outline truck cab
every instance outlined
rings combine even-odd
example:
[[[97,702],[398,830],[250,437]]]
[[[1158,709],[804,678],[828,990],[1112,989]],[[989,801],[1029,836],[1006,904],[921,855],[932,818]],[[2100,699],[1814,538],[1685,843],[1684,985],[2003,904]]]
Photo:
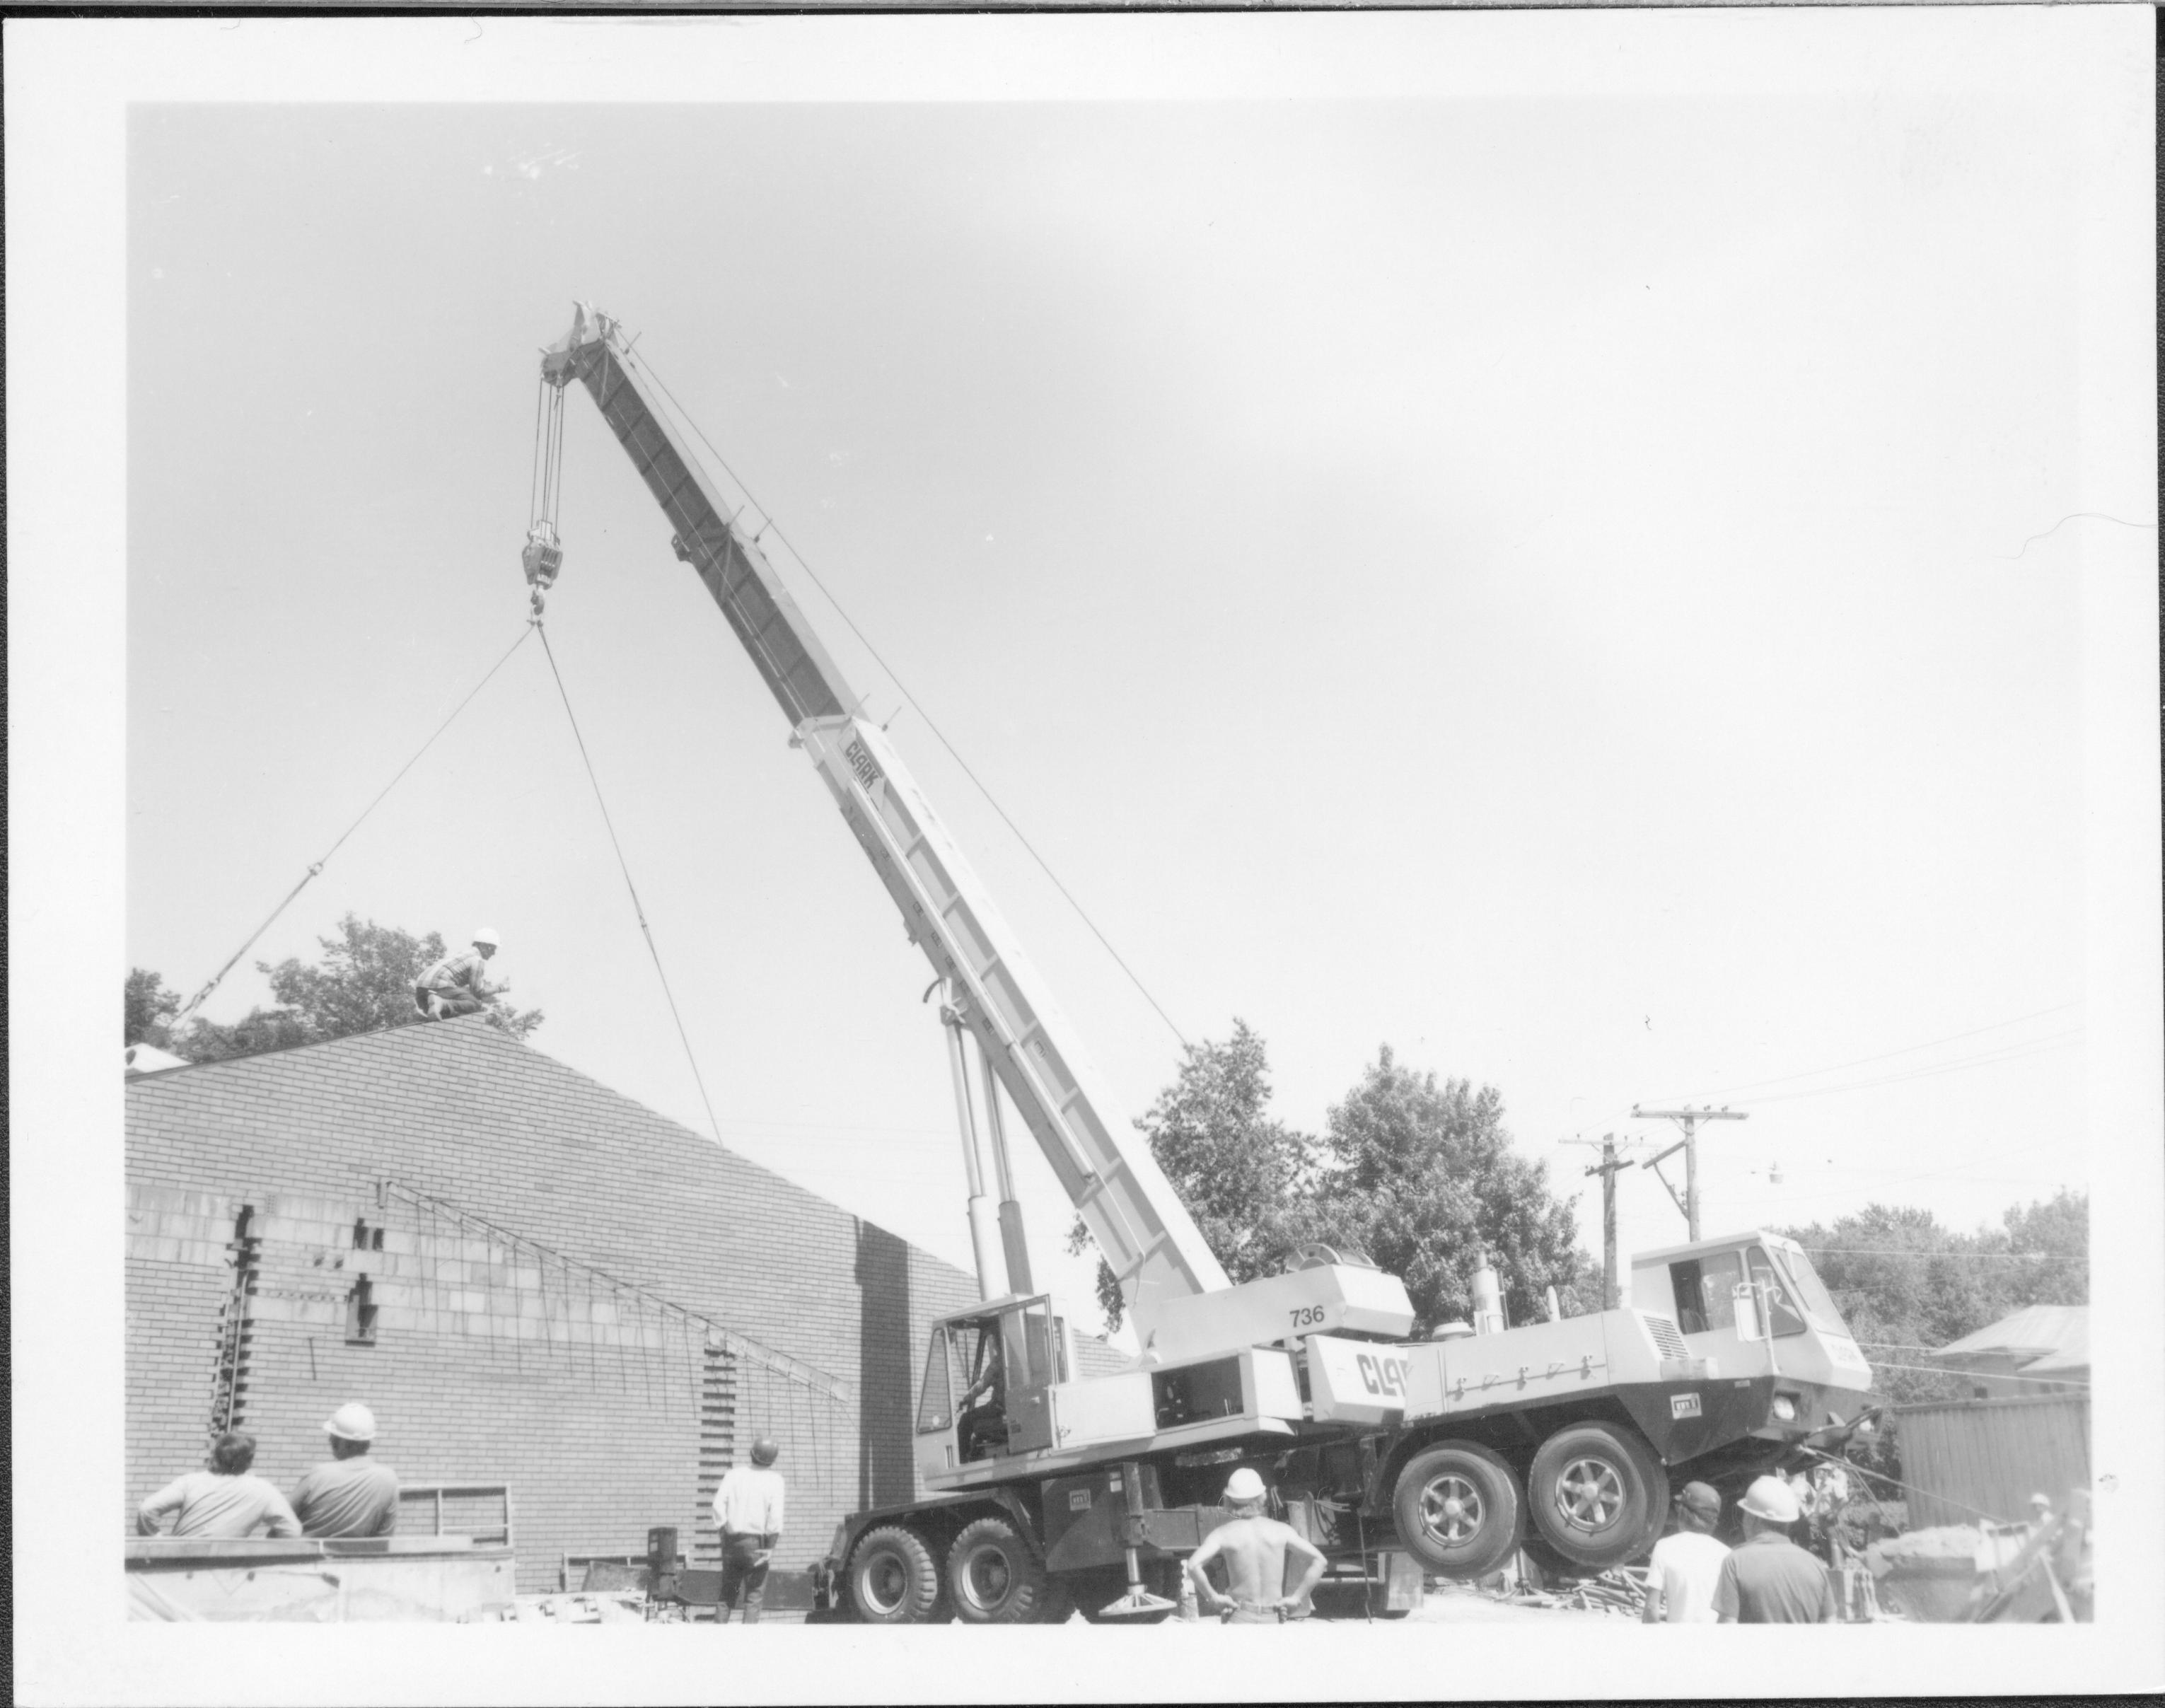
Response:
[[[1751,1231],[1634,1255],[1630,1301],[1637,1310],[1671,1318],[1693,1357],[1708,1360],[1709,1375],[1736,1381],[1775,1378],[1775,1416],[1780,1422],[1814,1428],[1853,1420],[1867,1404],[1872,1371],[1804,1249],[1794,1241],[1767,1230]],[[1781,1417],[1785,1398],[1793,1415]]]

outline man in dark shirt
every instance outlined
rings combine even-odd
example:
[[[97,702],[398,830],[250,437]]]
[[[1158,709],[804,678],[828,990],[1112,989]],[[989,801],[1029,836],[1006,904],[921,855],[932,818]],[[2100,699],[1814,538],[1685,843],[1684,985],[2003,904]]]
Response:
[[[399,1482],[391,1468],[368,1457],[376,1431],[375,1420],[367,1406],[354,1401],[340,1407],[324,1426],[333,1458],[306,1472],[295,1490],[292,1504],[307,1537],[390,1536],[396,1530]]]
[[[1834,1621],[1840,1616],[1833,1581],[1815,1557],[1790,1541],[1786,1530],[1801,1516],[1796,1495],[1778,1477],[1767,1476],[1755,1480],[1740,1504],[1746,1539],[1723,1563],[1713,1599],[1717,1618],[1720,1623],[1803,1623]]]

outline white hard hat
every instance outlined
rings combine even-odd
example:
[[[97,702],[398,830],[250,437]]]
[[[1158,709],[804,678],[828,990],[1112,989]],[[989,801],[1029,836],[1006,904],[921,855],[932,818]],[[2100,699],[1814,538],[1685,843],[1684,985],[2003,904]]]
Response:
[[[1241,1467],[1233,1473],[1226,1485],[1225,1498],[1229,1503],[1236,1503],[1260,1500],[1265,1498],[1267,1492],[1265,1485],[1258,1473],[1251,1468]]]
[[[1741,1511],[1766,1521],[1783,1525],[1796,1523],[1801,1515],[1796,1494],[1784,1481],[1776,1476],[1762,1476],[1753,1482],[1740,1503]]]
[[[493,927],[485,925],[476,930],[470,941],[475,944],[485,944],[493,947],[500,947],[501,941],[498,934]]]
[[[359,1402],[350,1402],[340,1407],[321,1426],[325,1432],[345,1440],[363,1442],[372,1442],[376,1431],[376,1423],[370,1408]]]
[[[2030,1505],[2050,1507],[2052,1503],[2050,1496],[2041,1491],[2034,1493],[2030,1498]]]

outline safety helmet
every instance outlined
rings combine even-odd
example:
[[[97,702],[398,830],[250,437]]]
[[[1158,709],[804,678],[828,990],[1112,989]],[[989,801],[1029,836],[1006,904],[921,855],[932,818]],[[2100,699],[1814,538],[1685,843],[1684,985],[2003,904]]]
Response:
[[[1225,1490],[1226,1502],[1235,1504],[1261,1500],[1266,1497],[1266,1487],[1258,1473],[1251,1468],[1244,1466],[1235,1470],[1229,1479]]]
[[[321,1426],[325,1432],[345,1440],[362,1442],[372,1442],[376,1432],[376,1423],[371,1410],[361,1402],[350,1402],[342,1405]]]
[[[1801,1515],[1797,1495],[1782,1479],[1772,1475],[1761,1477],[1752,1483],[1740,1503],[1742,1512],[1766,1521],[1785,1526],[1797,1521]]]
[[[771,1437],[761,1437],[754,1442],[751,1450],[751,1460],[756,1466],[771,1466],[778,1457],[778,1445]]]
[[[1719,1518],[1721,1505],[1720,1497],[1717,1490],[1704,1482],[1694,1481],[1687,1484],[1677,1496],[1678,1504],[1707,1518]]]
[[[485,944],[491,947],[501,947],[501,940],[495,928],[485,925],[476,930],[470,941],[476,945]]]

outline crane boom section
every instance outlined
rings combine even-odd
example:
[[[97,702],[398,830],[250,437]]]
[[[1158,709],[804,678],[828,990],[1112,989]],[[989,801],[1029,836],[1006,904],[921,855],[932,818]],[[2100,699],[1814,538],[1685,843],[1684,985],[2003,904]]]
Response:
[[[809,720],[797,732],[919,946],[951,987],[951,1004],[972,1031],[1122,1285],[1140,1323],[1147,1323],[1168,1301],[1225,1289],[1230,1282],[1146,1147],[1138,1141],[1125,1145],[1098,1111],[1113,1105],[1073,1034],[981,882],[879,728],[860,717]]]
[[[730,510],[647,391],[649,382],[614,321],[582,305],[569,335],[543,355],[543,376],[554,385],[582,382],[675,529],[674,550],[698,572],[819,770],[861,846],[903,915],[907,930],[953,990],[953,1001],[1114,1271],[1139,1322],[1147,1323],[1163,1303],[1226,1289],[1230,1281],[1145,1145],[1122,1138],[1100,1112],[1115,1107],[984,888],[880,730],[855,715],[857,698],[758,546],[735,527]]]
[[[698,572],[793,726],[811,717],[833,715],[855,708],[856,698],[800,609],[755,544],[742,540],[732,525],[730,511],[648,393],[646,383],[614,321],[581,305],[567,338],[544,354],[543,377],[559,387],[575,378],[583,384],[675,530],[672,547]]]

